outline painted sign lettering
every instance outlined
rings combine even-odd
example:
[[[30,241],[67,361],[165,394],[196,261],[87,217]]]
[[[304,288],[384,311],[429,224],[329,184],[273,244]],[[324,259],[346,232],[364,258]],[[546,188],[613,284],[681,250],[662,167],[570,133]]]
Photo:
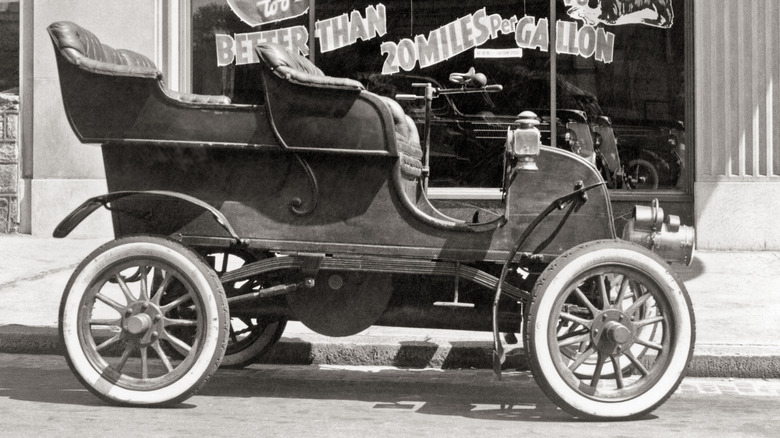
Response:
[[[309,0],[227,0],[230,7],[239,18],[246,23],[254,27],[279,21],[299,16],[305,14],[309,7]]]

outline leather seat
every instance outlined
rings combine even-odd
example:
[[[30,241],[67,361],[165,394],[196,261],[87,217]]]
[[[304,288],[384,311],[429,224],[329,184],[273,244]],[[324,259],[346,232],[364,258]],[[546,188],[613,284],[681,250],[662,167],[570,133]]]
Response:
[[[364,93],[368,93],[360,82],[352,79],[327,76],[308,59],[298,54],[294,54],[285,47],[270,43],[265,43],[257,45],[256,52],[260,58],[277,77],[302,85],[326,88],[359,90]],[[418,130],[412,119],[407,115],[396,101],[388,97],[377,96],[388,108],[392,117],[397,151],[401,160],[403,172],[419,177],[422,167],[421,160],[423,156]]]
[[[163,79],[162,73],[149,58],[141,54],[125,49],[115,49],[103,43],[91,32],[74,23],[66,21],[52,23],[47,29],[55,45],[67,60],[83,69],[93,73],[117,76],[124,76]],[[230,104],[231,100],[226,96],[204,95],[189,93],[178,92],[162,88],[169,97],[186,103],[207,104]]]

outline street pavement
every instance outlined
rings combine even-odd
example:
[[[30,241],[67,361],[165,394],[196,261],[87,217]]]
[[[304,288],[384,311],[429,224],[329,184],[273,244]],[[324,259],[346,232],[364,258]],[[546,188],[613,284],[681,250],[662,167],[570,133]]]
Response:
[[[694,356],[688,371],[689,376],[712,377],[780,378],[780,290],[780,252],[713,252],[697,251],[695,261],[688,267],[674,265],[692,299],[697,328]],[[49,238],[24,235],[0,235],[0,353],[57,354],[61,352],[56,333],[58,310],[61,295],[71,273],[84,258],[108,239]],[[317,335],[298,322],[290,322],[280,342],[264,359],[266,363],[395,366],[454,368],[489,368],[492,334],[485,332],[398,328],[374,326],[354,336],[335,338]],[[522,367],[522,345],[509,345],[507,365]]]
[[[79,383],[62,356],[0,354],[0,437],[170,437],[203,436],[258,437],[449,437],[566,437],[589,438],[618,437],[647,438],[668,437],[702,438],[729,437],[777,437],[780,426],[780,379],[685,378],[675,394],[649,415],[635,421],[615,422],[579,421],[558,408],[545,396],[528,371],[508,371],[500,381],[487,369],[408,369],[388,367],[358,367],[327,365],[253,365],[242,370],[220,369],[196,395],[171,408],[121,408],[99,400]]]

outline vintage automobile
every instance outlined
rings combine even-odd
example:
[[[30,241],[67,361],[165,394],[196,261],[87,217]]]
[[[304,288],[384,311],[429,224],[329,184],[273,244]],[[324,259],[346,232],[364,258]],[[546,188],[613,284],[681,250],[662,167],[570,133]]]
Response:
[[[685,131],[682,122],[662,123],[652,126],[624,122],[615,124],[613,127],[621,157],[623,156],[627,165],[626,172],[636,183],[635,189],[644,189],[674,188],[682,185],[685,166]]]
[[[83,385],[100,398],[119,405],[156,406],[176,404],[193,395],[241,344],[255,345],[255,340],[234,339],[233,319],[259,327],[260,347],[272,344],[285,320],[297,319],[316,332],[332,336],[352,335],[374,324],[428,327],[448,323],[461,329],[493,331],[494,369],[500,377],[504,352],[500,333],[521,331],[532,374],[549,398],[569,413],[585,419],[627,419],[647,415],[675,392],[691,358],[695,339],[694,316],[686,289],[667,263],[691,263],[694,232],[657,205],[637,206],[620,239],[615,228],[608,191],[596,168],[577,154],[541,146],[537,117],[524,113],[505,135],[502,215],[490,221],[445,216],[428,202],[424,182],[429,142],[395,100],[368,92],[355,80],[325,76],[312,62],[272,43],[257,45],[265,98],[263,104],[234,105],[225,97],[177,93],[166,88],[161,74],[146,56],[105,46],[92,33],[71,22],[56,22],[48,27],[55,49],[65,113],[77,137],[84,143],[101,143],[109,193],[87,200],[56,227],[54,237],[63,237],[100,206],[111,211],[116,239],[95,250],[73,271],[60,303],[59,330],[69,366]],[[428,84],[423,97],[426,107],[442,93],[490,92],[498,86],[474,84],[474,75],[465,74],[460,87],[445,91]],[[450,289],[420,287],[429,279],[450,280]]]

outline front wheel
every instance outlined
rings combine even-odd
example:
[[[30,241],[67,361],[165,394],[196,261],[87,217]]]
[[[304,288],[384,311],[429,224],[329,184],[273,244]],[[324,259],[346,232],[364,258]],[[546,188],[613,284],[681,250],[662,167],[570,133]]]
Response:
[[[608,240],[588,243],[575,247],[552,262],[536,282],[530,306],[526,332],[526,345],[532,372],[537,382],[550,399],[571,414],[584,419],[631,419],[646,415],[664,402],[678,387],[692,355],[695,335],[694,318],[689,298],[683,285],[660,258],[643,248],[627,242]]]
[[[61,302],[59,332],[70,368],[85,387],[100,398],[119,405],[158,406],[178,403],[194,394],[218,368],[227,344],[229,317],[227,299],[215,272],[194,252],[181,244],[164,238],[145,236],[132,236],[109,242],[90,254],[76,269],[66,288]],[[170,355],[170,351],[177,351],[181,355]]]

